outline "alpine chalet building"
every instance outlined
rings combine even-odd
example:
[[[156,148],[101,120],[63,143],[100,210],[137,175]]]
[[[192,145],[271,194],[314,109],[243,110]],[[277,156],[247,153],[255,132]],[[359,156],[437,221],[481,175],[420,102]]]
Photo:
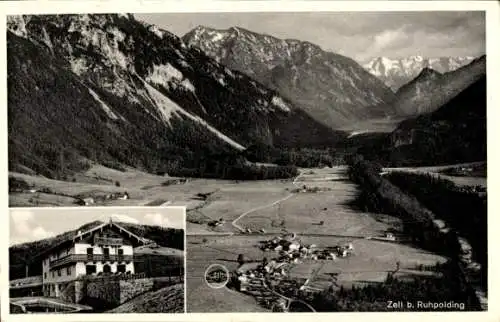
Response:
[[[66,239],[43,254],[42,285],[43,296],[52,297],[61,297],[64,289],[69,283],[83,276],[98,276],[130,274],[135,274],[134,259],[134,248],[152,242],[147,239],[138,236],[110,220],[108,223],[104,223],[86,231],[80,231],[72,237]]]

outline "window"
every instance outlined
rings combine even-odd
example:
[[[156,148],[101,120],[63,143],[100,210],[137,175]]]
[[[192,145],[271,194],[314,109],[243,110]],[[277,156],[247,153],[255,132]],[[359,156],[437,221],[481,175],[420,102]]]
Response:
[[[103,252],[104,256],[105,259],[109,259],[110,252],[109,248],[103,248]]]
[[[94,265],[86,265],[86,275],[90,275],[96,273],[96,266]]]
[[[58,275],[59,278],[62,274],[61,271],[61,269],[58,269],[57,271]]]
[[[117,252],[119,256],[123,256],[124,252],[124,250],[120,248],[120,249],[117,250]]]
[[[106,265],[103,266],[103,272],[106,274],[111,273],[111,266],[106,264]]]
[[[47,279],[47,272],[44,272],[44,279]]]
[[[87,260],[92,260],[93,258],[93,248],[87,248]]]
[[[66,275],[70,276],[72,273],[71,267],[72,266],[66,268]]]
[[[126,271],[126,265],[120,264],[122,265],[118,265],[117,267],[117,271],[121,273],[125,273]]]

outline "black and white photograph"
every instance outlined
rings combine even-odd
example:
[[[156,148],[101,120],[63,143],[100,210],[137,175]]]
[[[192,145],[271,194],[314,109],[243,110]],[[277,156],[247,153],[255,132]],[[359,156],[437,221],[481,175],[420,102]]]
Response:
[[[188,12],[96,13],[7,15],[8,176],[11,238],[9,272],[11,309],[20,312],[183,312],[194,313],[297,312],[393,312],[488,311],[488,296],[486,10],[456,11],[382,11],[374,11],[234,11]],[[179,264],[178,277],[155,276],[136,251],[163,252],[148,246],[150,242],[157,247],[177,250],[166,257],[185,261],[186,286],[184,303],[184,266]],[[125,266],[114,260],[107,267],[98,242],[104,230],[111,232],[134,252]],[[164,235],[155,223],[172,207],[185,207],[185,229],[177,228]],[[90,293],[93,278],[113,280],[114,297]],[[123,284],[144,279],[149,287],[143,295],[123,295]],[[84,251],[69,260],[51,259],[70,248]],[[79,243],[92,244],[99,258],[87,260],[89,247],[78,248]],[[130,224],[103,211],[132,217],[138,222]],[[83,212],[72,220],[64,223],[60,218]],[[57,218],[58,227],[49,225],[49,218]],[[166,282],[179,277],[177,285]]]
[[[77,208],[18,208],[10,210],[9,285],[10,314],[56,313],[60,314],[83,313],[185,313],[184,266],[185,262],[184,241],[185,211],[182,207],[124,208],[119,209],[94,207],[89,209]]]

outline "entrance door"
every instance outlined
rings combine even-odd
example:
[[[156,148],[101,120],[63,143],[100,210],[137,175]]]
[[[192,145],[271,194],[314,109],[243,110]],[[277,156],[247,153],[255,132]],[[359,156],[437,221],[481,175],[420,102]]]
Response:
[[[111,266],[107,264],[103,266],[103,273],[106,274],[110,274],[111,272]]]
[[[104,258],[105,260],[109,260],[110,251],[109,248],[103,248],[103,252]]]

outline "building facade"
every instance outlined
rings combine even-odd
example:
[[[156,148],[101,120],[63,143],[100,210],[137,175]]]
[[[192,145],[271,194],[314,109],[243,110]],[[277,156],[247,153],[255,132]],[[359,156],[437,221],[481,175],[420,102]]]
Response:
[[[44,254],[42,262],[42,288],[44,296],[59,297],[69,282],[86,277],[108,276],[126,274],[134,274],[134,247],[146,244],[147,240],[134,234],[117,224],[111,222],[103,224],[83,232],[79,232],[73,237],[62,242]]]

